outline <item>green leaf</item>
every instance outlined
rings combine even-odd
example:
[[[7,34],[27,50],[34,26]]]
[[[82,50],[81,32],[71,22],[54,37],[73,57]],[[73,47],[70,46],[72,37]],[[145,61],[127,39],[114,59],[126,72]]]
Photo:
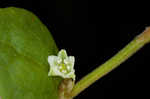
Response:
[[[58,99],[58,85],[61,81],[63,79],[59,78],[53,77],[48,77],[49,65],[47,60],[49,55],[56,55],[58,51],[58,50],[52,36],[48,30],[45,25],[43,25],[37,17],[32,13],[26,10],[20,8],[10,7],[8,8],[0,8],[0,96],[4,99]]]

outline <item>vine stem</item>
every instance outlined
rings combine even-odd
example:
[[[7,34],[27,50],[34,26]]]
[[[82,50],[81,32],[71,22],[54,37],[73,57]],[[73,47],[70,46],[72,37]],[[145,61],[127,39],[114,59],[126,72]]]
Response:
[[[99,79],[101,78],[108,73],[117,67],[131,56],[141,48],[147,43],[150,42],[150,27],[149,27],[147,28],[146,28],[144,32],[143,32],[132,40],[128,45],[127,45],[120,51],[114,56],[107,61],[103,64],[101,65],[90,73],[84,77],[79,81],[76,83],[70,95],[72,98],[76,96],[88,87]]]

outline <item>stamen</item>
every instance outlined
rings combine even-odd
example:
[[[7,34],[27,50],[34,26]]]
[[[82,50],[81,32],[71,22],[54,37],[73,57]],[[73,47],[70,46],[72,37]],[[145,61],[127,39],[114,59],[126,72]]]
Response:
[[[67,66],[67,69],[70,70],[71,69],[70,66]]]
[[[60,58],[59,59],[58,57],[57,62],[59,65],[62,61],[62,59]]]
[[[62,66],[58,66],[59,71],[61,68],[62,70]]]
[[[66,70],[62,70],[63,73],[67,73],[67,71]]]
[[[67,64],[69,63],[68,60],[64,59],[64,63]]]

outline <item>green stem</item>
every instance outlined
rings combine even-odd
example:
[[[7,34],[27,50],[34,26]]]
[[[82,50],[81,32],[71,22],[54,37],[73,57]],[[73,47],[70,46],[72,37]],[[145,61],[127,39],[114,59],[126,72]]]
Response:
[[[144,32],[139,35],[134,39],[126,46],[114,56],[103,64],[101,65],[93,71],[86,76],[82,78],[79,82],[77,82],[73,89],[71,93],[71,97],[75,97],[76,96],[85,89],[96,81],[101,78],[105,75],[111,71],[115,68],[117,67],[131,56],[147,43],[150,41],[150,28],[147,28]]]

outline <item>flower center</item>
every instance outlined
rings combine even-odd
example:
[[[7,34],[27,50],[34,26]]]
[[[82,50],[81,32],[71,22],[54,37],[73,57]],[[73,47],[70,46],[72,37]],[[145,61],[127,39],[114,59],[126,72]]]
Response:
[[[66,66],[68,65],[64,63],[60,63],[59,65],[58,63],[58,67],[59,71],[65,74],[69,73],[70,71],[71,73],[71,69],[70,66]]]

